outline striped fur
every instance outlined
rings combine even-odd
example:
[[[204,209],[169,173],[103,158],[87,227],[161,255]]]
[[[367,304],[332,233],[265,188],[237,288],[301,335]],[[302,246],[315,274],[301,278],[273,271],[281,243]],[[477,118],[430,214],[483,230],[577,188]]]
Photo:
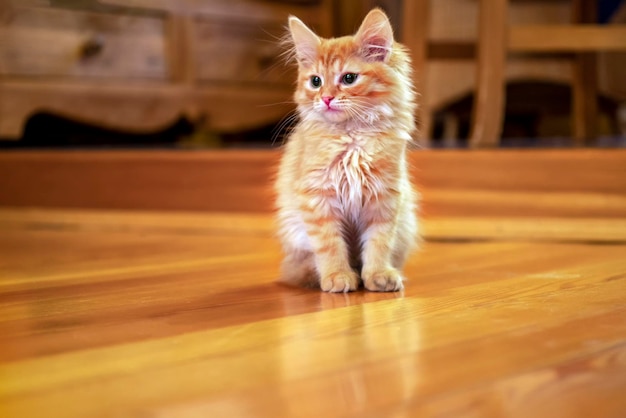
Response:
[[[397,291],[403,288],[402,267],[417,237],[416,196],[409,181],[406,158],[407,147],[414,129],[415,96],[411,82],[410,63],[406,49],[394,41],[389,21],[382,11],[374,9],[365,18],[358,32],[353,36],[329,39],[319,38],[298,19],[292,16],[288,22],[299,72],[295,97],[300,118],[285,147],[276,183],[278,231],[285,253],[282,269],[282,281],[292,284],[318,286],[324,291],[341,292],[356,290],[362,282],[366,289],[377,291]],[[356,79],[352,84],[342,81],[347,73],[356,74]],[[314,86],[312,76],[319,76],[320,86]]]

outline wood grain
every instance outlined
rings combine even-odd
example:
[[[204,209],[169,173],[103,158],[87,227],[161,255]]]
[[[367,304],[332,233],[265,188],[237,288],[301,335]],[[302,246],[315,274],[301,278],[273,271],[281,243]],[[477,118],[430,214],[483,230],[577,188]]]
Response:
[[[273,210],[272,183],[280,152],[274,151],[103,151],[14,152],[0,153],[0,205],[16,206],[161,210],[267,212]],[[413,178],[422,194],[422,213],[425,217],[448,216],[474,217],[551,218],[597,218],[626,219],[626,151],[618,149],[606,150],[543,150],[423,151],[411,153],[409,159]]]
[[[479,5],[477,51],[476,82],[476,90],[472,110],[472,124],[469,141],[470,145],[475,148],[496,146],[499,141],[504,121],[505,108],[506,102],[505,93],[506,37],[508,21],[508,0],[480,0]]]
[[[433,116],[432,111],[429,107],[428,96],[428,90],[427,69],[429,54],[429,36],[431,16],[430,0],[418,0],[414,1],[406,1],[402,3],[402,30],[401,41],[411,52],[413,76],[413,83],[417,92],[419,92],[417,99],[418,103],[418,107],[416,111],[416,116],[419,123],[417,138],[420,145],[427,146],[433,133]]]
[[[511,51],[522,52],[579,52],[602,51],[622,51],[626,49],[626,29],[623,25],[605,26],[578,24],[580,25],[527,25],[511,28],[508,37],[508,47]]]
[[[0,68],[0,76],[9,77],[47,76],[52,77],[70,77],[139,80],[144,79],[165,80],[169,72],[165,51],[164,24],[162,19],[142,16],[114,16],[103,14],[31,8],[16,8],[9,21],[0,26],[0,60],[3,64]],[[92,56],[82,56],[82,50],[85,44],[96,37],[101,45],[101,49]]]
[[[172,85],[145,82],[126,85],[100,81],[99,83],[21,80],[8,83],[0,82],[1,95],[0,100],[0,136],[18,139],[23,135],[24,121],[37,112],[46,111],[60,116],[110,129],[121,129],[131,132],[143,132],[164,129],[182,116],[188,107],[189,97],[185,96],[183,91]]]
[[[597,64],[598,60],[597,51],[580,53],[575,56],[572,63],[573,68],[572,75],[572,105],[571,118],[572,134],[578,145],[583,145],[585,141],[596,137],[598,120],[598,75]],[[572,4],[572,15],[574,23],[583,23],[590,24],[598,21],[597,13],[598,7],[597,2],[593,0],[574,0]]]
[[[295,14],[327,36],[331,35],[333,0],[292,3],[251,0],[120,1],[98,2],[63,2],[37,1],[15,2],[2,0],[0,6],[0,139],[19,140],[27,121],[34,114],[44,112],[109,129],[145,133],[162,129],[183,118],[202,129],[218,133],[239,132],[275,123],[293,110],[291,78],[292,69],[281,61],[280,39],[289,13]]]
[[[312,25],[319,25],[323,28],[320,34],[324,36],[330,36],[332,25],[331,21],[332,1],[326,0],[312,2],[308,1],[292,2],[263,1],[249,0],[213,0],[209,1],[201,0],[98,0],[104,4],[127,7],[140,8],[151,10],[161,10],[184,15],[209,16],[219,21],[232,21],[247,20],[252,24],[260,22],[269,22],[277,24],[284,24],[290,14],[296,15],[304,21]]]
[[[83,122],[115,130],[122,129],[131,132],[142,133],[164,129],[182,117],[197,122],[200,115],[204,116],[207,127],[224,132],[230,132],[248,129],[275,122],[292,110],[294,106],[286,99],[291,94],[290,90],[261,85],[252,90],[230,85],[208,85],[191,89],[189,84],[177,84],[165,85],[146,82],[127,85],[112,83],[86,83],[16,81],[0,85],[2,92],[0,99],[0,135],[20,137],[23,132],[24,120],[34,113],[42,110]],[[245,112],[245,118],[240,117]]]
[[[276,285],[280,252],[271,234],[271,221],[267,215],[227,215],[105,211],[2,210],[0,219],[0,415],[10,417],[83,417],[291,417],[295,416],[372,417],[514,416],[519,417],[616,417],[626,415],[626,306],[624,302],[626,244],[511,242],[428,242],[408,261],[406,290],[399,294],[359,292],[342,295]]]
[[[194,27],[194,63],[197,79],[202,82],[255,83],[251,85],[278,84],[290,91],[296,79],[295,66],[285,62],[283,54],[284,50],[280,43],[280,39],[285,35],[284,25],[267,26],[261,27],[245,22],[241,24],[223,23],[214,20],[197,21]]]

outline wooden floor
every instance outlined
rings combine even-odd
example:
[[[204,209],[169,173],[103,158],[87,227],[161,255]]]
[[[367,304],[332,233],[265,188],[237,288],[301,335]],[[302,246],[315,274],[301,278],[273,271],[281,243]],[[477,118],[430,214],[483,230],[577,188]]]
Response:
[[[275,283],[280,254],[272,235],[272,223],[268,214],[209,215],[153,212],[0,209],[0,417],[443,417],[626,417],[626,242],[552,242],[432,239],[410,261],[406,271],[409,280],[403,293],[374,293],[328,294],[317,291],[283,287]]]

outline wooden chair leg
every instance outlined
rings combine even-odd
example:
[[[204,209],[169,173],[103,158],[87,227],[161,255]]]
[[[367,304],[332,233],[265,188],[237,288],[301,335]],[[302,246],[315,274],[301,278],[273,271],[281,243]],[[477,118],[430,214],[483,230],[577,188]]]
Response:
[[[574,140],[577,145],[584,145],[587,141],[596,137],[597,132],[596,128],[598,111],[597,98],[597,65],[596,54],[592,53],[584,53],[578,55],[574,60],[572,92],[572,98],[573,102],[572,111],[572,128]]]
[[[492,147],[498,145],[504,120],[505,94],[505,75],[508,10],[508,0],[480,0],[479,5],[478,39],[477,52],[477,89],[474,102],[472,118],[472,129],[469,142],[471,147]]]
[[[432,133],[432,115],[427,103],[427,87],[426,76],[428,55],[428,40],[430,13],[430,0],[410,0],[404,1],[403,10],[403,42],[411,51],[413,66],[413,77],[415,86],[418,93],[418,109],[416,117],[418,122],[418,133],[417,138],[418,144],[425,147],[429,145]]]
[[[592,52],[577,54],[573,62],[572,97],[572,134],[576,145],[584,145],[586,141],[595,138],[596,133],[598,109],[597,98],[598,89],[597,72],[597,54]],[[574,23],[596,23],[597,15],[597,0],[574,0],[572,4],[572,16]]]

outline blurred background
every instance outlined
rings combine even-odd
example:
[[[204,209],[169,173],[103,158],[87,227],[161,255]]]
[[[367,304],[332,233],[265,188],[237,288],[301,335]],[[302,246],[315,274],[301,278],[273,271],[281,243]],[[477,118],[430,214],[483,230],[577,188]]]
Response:
[[[421,94],[417,144],[426,148],[496,147],[626,147],[626,33],[619,26],[626,23],[626,2],[619,0],[512,0],[508,1],[446,0],[65,0],[0,0],[0,148],[138,148],[278,148],[294,121],[292,95],[295,68],[284,63],[280,44],[288,14],[295,14],[325,37],[352,34],[365,14],[375,5],[387,10],[399,40],[411,47],[415,60],[415,81]],[[584,23],[587,32],[574,28],[573,23]]]

